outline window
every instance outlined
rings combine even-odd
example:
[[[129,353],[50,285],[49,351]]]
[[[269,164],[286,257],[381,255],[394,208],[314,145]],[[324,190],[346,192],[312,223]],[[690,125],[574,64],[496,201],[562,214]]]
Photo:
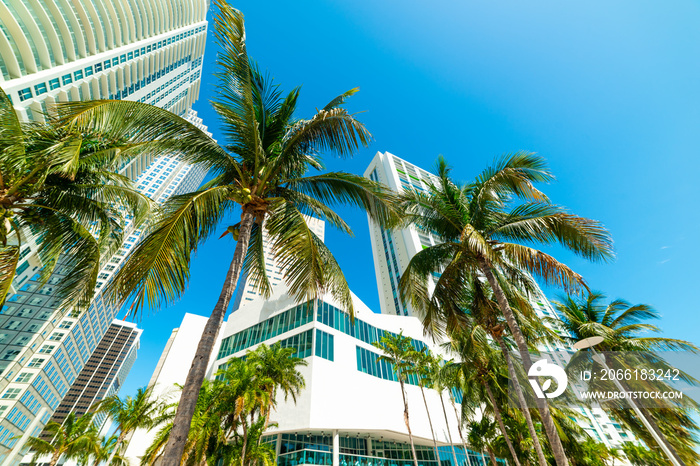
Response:
[[[118,62],[122,63],[125,63],[127,59],[126,54],[122,54],[120,57],[120,61]],[[116,61],[116,58],[115,59]]]
[[[33,368],[38,367],[46,360],[43,358],[33,358],[28,365],[28,367]]]
[[[45,93],[48,91],[46,83],[40,83],[34,86],[35,92],[37,96]]]
[[[40,347],[39,353],[46,354],[51,354],[55,348],[55,346],[53,345],[44,345],[41,349]]]
[[[63,321],[59,326],[60,329],[69,329],[72,325],[73,323],[70,321]]]
[[[33,97],[32,93],[31,88],[26,88],[18,91],[20,101],[23,101],[29,99]]]
[[[15,382],[22,383],[26,383],[29,381],[33,374],[28,372],[23,372],[21,373],[20,373],[15,381]]]
[[[94,68],[95,72],[101,72],[102,70],[102,64],[100,63],[98,63],[94,65]]]
[[[14,330],[18,329],[22,326],[23,322],[18,320],[9,320],[4,327],[5,329]]]
[[[71,74],[70,73],[62,76],[62,82],[64,86],[73,82]]]
[[[18,350],[8,350],[3,354],[1,359],[6,360],[11,360],[16,356],[18,355],[20,351]]]
[[[134,52],[129,52],[127,55],[127,59],[130,60],[134,58]]]
[[[78,70],[74,72],[74,77],[76,81],[82,79],[83,77],[83,72],[82,70]]]
[[[84,69],[85,74],[86,78],[88,76],[92,76],[93,74],[93,70],[92,66],[89,66]]]
[[[321,357],[330,361],[334,361],[334,339],[333,335],[327,333],[316,329],[316,342],[315,355]]]
[[[2,399],[14,399],[18,396],[21,391],[21,389],[17,388],[10,388],[2,395]]]
[[[49,340],[56,341],[60,341],[65,335],[64,333],[60,332],[54,332],[49,338]]]

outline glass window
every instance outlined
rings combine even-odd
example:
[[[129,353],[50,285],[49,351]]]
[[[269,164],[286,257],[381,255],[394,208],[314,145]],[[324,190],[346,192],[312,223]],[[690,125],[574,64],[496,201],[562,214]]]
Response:
[[[34,86],[35,92],[37,96],[45,93],[48,91],[46,83],[40,83]]]
[[[119,64],[119,59],[118,57],[114,57],[112,60],[112,65],[115,66]]]
[[[86,76],[92,76],[93,74],[93,67],[91,66],[89,66],[84,69],[85,75]]]
[[[83,77],[83,72],[82,70],[78,70],[74,72],[74,77],[76,81],[82,79]]]
[[[128,52],[127,55],[127,59],[130,60],[134,58],[134,52]]]
[[[15,381],[15,382],[22,383],[27,383],[33,374],[28,372],[24,372],[20,373]]]
[[[72,77],[72,76],[70,73],[62,76],[62,82],[64,86],[73,82]]]
[[[120,61],[118,62],[122,63],[125,63],[127,59],[127,58],[126,54],[122,54],[120,57]]]
[[[19,100],[22,101],[29,99],[33,97],[31,88],[26,88],[18,91],[19,96]]]
[[[104,69],[109,69],[111,66],[111,62],[110,60],[106,60],[103,64],[104,65]]]
[[[17,388],[10,388],[2,395],[2,399],[15,399],[21,391],[21,389]]]
[[[102,64],[100,63],[98,63],[94,65],[95,72],[99,72],[102,71]]]

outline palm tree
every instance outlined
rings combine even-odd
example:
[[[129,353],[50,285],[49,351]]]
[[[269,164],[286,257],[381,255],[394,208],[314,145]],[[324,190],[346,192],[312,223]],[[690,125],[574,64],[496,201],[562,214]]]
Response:
[[[460,382],[458,384],[471,400],[471,404],[480,408],[484,399],[488,400],[499,428],[507,445],[516,466],[521,466],[518,457],[507,430],[501,414],[501,404],[498,400],[493,388],[498,386],[498,376],[504,365],[499,359],[499,352],[489,344],[486,332],[480,327],[474,327],[471,332],[453,337],[449,344],[460,359],[460,363],[450,362],[443,370],[453,381],[459,375]],[[469,404],[462,401],[463,413],[467,411]]]
[[[93,415],[88,413],[76,419],[75,414],[70,412],[62,425],[52,421],[44,427],[44,433],[52,440],[45,440],[40,437],[28,437],[26,444],[33,453],[36,460],[36,455],[51,455],[49,466],[55,466],[62,457],[66,460],[83,458],[87,456],[98,456],[100,442],[97,430],[93,424]]]
[[[373,346],[383,351],[384,354],[377,357],[377,361],[383,361],[391,364],[393,370],[399,382],[401,390],[404,407],[404,421],[407,428],[410,443],[413,457],[414,465],[418,466],[417,457],[412,432],[410,427],[409,412],[405,383],[412,367],[411,355],[415,350],[411,343],[411,338],[403,336],[402,332],[397,335],[390,335],[385,332],[385,335],[381,338],[379,342],[373,342]]]
[[[250,62],[246,49],[243,15],[221,0],[214,21],[216,35],[222,50],[219,55],[219,95],[213,105],[221,118],[227,142],[225,149],[201,145],[200,161],[213,171],[214,178],[199,190],[174,197],[165,203],[162,214],[148,225],[149,232],[105,291],[119,304],[133,298],[132,309],[136,313],[146,305],[157,307],[180,296],[187,287],[191,254],[213,231],[226,214],[240,206],[240,222],[229,228],[237,242],[219,297],[203,333],[182,393],[169,442],[164,454],[164,465],[177,465],[184,449],[188,431],[213,347],[242,270],[266,296],[272,289],[264,268],[263,231],[268,235],[274,256],[284,269],[291,294],[302,302],[328,292],[337,298],[346,311],[353,313],[351,294],[338,264],[326,246],[308,227],[303,214],[317,216],[348,234],[351,228],[331,207],[338,205],[352,205],[364,209],[381,225],[396,217],[387,188],[358,176],[340,172],[309,175],[309,170],[323,169],[320,151],[334,151],[342,157],[350,156],[360,147],[369,144],[371,135],[342,105],[357,89],[339,95],[308,120],[294,118],[300,88],[285,95]],[[120,120],[101,116],[99,107],[84,106],[79,121],[83,124],[118,126]],[[158,131],[148,120],[140,119],[136,122],[145,132]]]
[[[431,361],[426,361],[431,367],[431,372],[435,375],[432,378],[432,388],[436,390],[440,399],[444,417],[447,428],[448,438],[451,445],[455,466],[459,466],[453,441],[449,427],[449,422],[444,402],[443,393],[446,389],[449,392],[454,388],[458,387],[457,379],[453,377],[454,371],[444,370],[445,366],[442,365],[442,358],[434,357]],[[457,420],[457,428],[466,454],[467,451],[466,444],[462,435],[461,427],[462,423],[460,417]],[[450,393],[450,400],[452,400]]]
[[[514,383],[510,384],[514,389],[529,431],[540,466],[548,466],[533,420],[522,389],[516,369],[510,354],[510,347],[505,338],[506,327],[499,318],[498,304],[489,294],[488,286],[475,277],[474,277],[465,284],[465,320],[472,321],[469,325],[482,327],[497,344],[500,348],[507,366],[509,377]],[[535,334],[542,338],[547,337],[554,338],[554,334],[550,335],[550,331],[540,323],[525,296],[517,291],[499,276],[499,280],[513,310],[516,314],[521,327],[525,324],[528,334]],[[526,327],[533,325],[537,327],[534,330]],[[534,340],[530,338],[530,343]]]
[[[98,466],[103,462],[108,466],[129,466],[128,459],[118,452],[117,435],[113,435],[108,437],[106,436],[100,438],[100,443],[98,447],[98,453],[94,457],[93,465]],[[83,462],[79,461],[78,464],[88,464],[91,457],[90,456],[86,456]]]
[[[469,184],[462,186],[450,180],[450,169],[443,158],[438,158],[437,169],[438,181],[431,186],[428,193],[408,191],[402,194],[406,222],[437,235],[444,242],[421,251],[413,257],[401,278],[400,289],[402,298],[411,302],[415,309],[424,312],[431,306],[440,308],[448,323],[462,312],[456,304],[450,304],[467,277],[475,276],[484,277],[489,284],[519,351],[526,370],[532,365],[527,343],[506,296],[497,278],[497,272],[516,284],[522,281],[522,270],[534,275],[548,285],[561,286],[568,290],[578,290],[585,287],[583,278],[548,254],[520,243],[559,244],[579,255],[592,260],[605,260],[612,257],[612,242],[608,233],[598,222],[568,213],[564,208],[553,204],[533,183],[552,180],[543,158],[523,152],[502,157]],[[537,405],[558,466],[566,466],[568,462],[546,401],[537,398]],[[427,277],[436,272],[441,274],[431,295],[428,290]]]
[[[84,310],[91,301],[100,267],[100,260],[104,255],[113,253],[121,244],[127,216],[134,216],[133,223],[137,225],[152,211],[148,198],[134,190],[130,179],[116,173],[123,162],[132,157],[127,139],[104,136],[97,131],[69,126],[60,116],[48,117],[46,123],[21,123],[7,95],[0,88],[0,305],[4,301],[16,272],[21,250],[28,234],[35,236],[42,264],[41,280],[46,282],[60,261],[66,277],[55,285],[63,308],[74,306]]]
[[[165,408],[165,404],[153,396],[153,387],[138,388],[135,397],[128,396],[123,399],[116,394],[106,397],[90,409],[97,413],[106,413],[113,421],[119,434],[113,446],[111,455],[107,460],[107,464],[111,464],[113,458],[121,449],[127,436],[139,429],[145,429],[149,430],[155,427],[164,420],[163,416]]]
[[[303,359],[294,356],[296,350],[292,348],[283,348],[278,342],[271,346],[261,345],[247,355],[247,363],[252,365],[257,372],[259,377],[266,379],[270,382],[267,387],[270,403],[265,409],[266,413],[266,428],[272,409],[272,404],[276,401],[277,390],[280,389],[284,395],[285,402],[290,395],[295,403],[297,397],[305,386],[305,382],[302,375],[298,370],[298,366],[305,366],[309,363]]]
[[[646,322],[660,318],[658,312],[648,305],[643,304],[633,305],[623,299],[616,299],[605,305],[605,296],[597,292],[590,292],[580,298],[565,296],[561,302],[554,303],[555,309],[559,312],[564,328],[568,333],[572,342],[595,336],[603,337],[603,342],[597,345],[598,351],[625,353],[628,360],[634,356],[629,353],[673,350],[700,351],[696,346],[687,341],[647,334],[662,332],[658,327]],[[696,438],[699,428],[692,415],[700,410],[696,403],[685,400],[674,400],[661,403],[654,409],[642,409],[645,416],[662,441],[680,462],[693,463],[700,461],[700,456],[695,450],[697,443]],[[609,401],[608,408],[617,419],[652,448],[657,443],[621,399],[619,403]],[[638,368],[649,364],[649,358],[641,356]],[[665,369],[673,369],[664,361],[659,359],[658,363]],[[659,389],[658,385],[654,387],[638,387],[634,389],[647,390]],[[697,384],[697,380],[686,378],[686,382]],[[624,386],[634,382],[621,381]]]
[[[486,417],[482,417],[479,421],[473,421],[468,424],[469,432],[468,437],[471,445],[482,452],[482,462],[483,466],[487,466],[483,456],[483,452],[485,449],[488,453],[493,466],[497,466],[497,461],[493,450],[492,443],[495,439],[495,423]]]
[[[410,372],[416,375],[423,399],[434,445],[435,455],[436,459],[440,464],[440,459],[439,452],[432,421],[425,394],[425,385],[432,386],[435,375],[432,364],[433,356],[428,348],[422,348],[421,352],[414,350],[410,355],[410,359],[413,365]],[[455,454],[455,466],[459,466]]]

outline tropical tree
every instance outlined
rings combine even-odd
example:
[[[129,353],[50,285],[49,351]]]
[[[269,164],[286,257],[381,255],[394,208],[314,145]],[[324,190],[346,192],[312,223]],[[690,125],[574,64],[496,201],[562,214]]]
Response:
[[[290,395],[295,403],[298,396],[305,386],[305,382],[297,367],[309,364],[305,360],[294,356],[296,350],[292,348],[283,348],[278,342],[270,346],[263,344],[247,355],[247,362],[257,371],[258,376],[268,381],[267,391],[270,402],[266,408],[265,424],[269,423],[269,418],[272,411],[272,406],[276,399],[278,388],[284,395],[285,402]]]
[[[486,465],[483,455],[484,449],[488,452],[490,460],[493,466],[497,466],[497,462],[492,445],[496,438],[495,427],[495,423],[487,417],[483,417],[478,421],[471,421],[468,425],[469,432],[468,437],[470,444],[474,446],[477,450],[482,451],[482,465]]]
[[[604,295],[597,292],[590,292],[580,297],[566,296],[554,305],[572,342],[595,336],[603,337],[603,341],[595,347],[599,352],[625,353],[625,360],[634,360],[635,353],[671,350],[699,351],[698,347],[687,341],[657,336],[662,330],[648,322],[659,318],[658,312],[650,306],[643,304],[632,305],[625,300],[617,299],[606,304]],[[652,409],[640,408],[652,427],[671,452],[683,463],[694,464],[700,461],[700,455],[696,452],[699,427],[693,418],[699,411],[699,404],[689,399],[659,401]],[[606,402],[606,407],[617,420],[653,449],[658,448],[654,439],[624,400]],[[673,368],[658,355],[654,353],[653,357],[641,356],[634,368],[647,367],[653,363],[667,369]],[[645,382],[646,386],[627,389],[644,391],[665,388],[660,381]],[[699,382],[681,373],[687,383],[694,384]],[[641,383],[637,381],[626,382],[622,380],[622,386]],[[577,364],[573,358],[571,364]]]
[[[110,465],[112,460],[121,450],[128,435],[139,429],[145,429],[150,430],[164,422],[167,416],[165,412],[166,406],[163,401],[153,396],[153,387],[138,388],[135,397],[127,396],[123,399],[116,394],[106,397],[90,409],[97,413],[106,413],[113,421],[119,433],[111,449],[112,453],[106,461]]]
[[[517,382],[523,379],[518,375],[515,365],[511,356],[510,343],[506,338],[506,325],[499,316],[498,303],[494,300],[487,283],[483,283],[476,277],[472,277],[465,284],[463,307],[465,311],[464,318],[466,327],[475,326],[482,327],[498,345],[501,351],[507,367],[510,380],[514,382],[509,385],[515,392],[531,437],[540,466],[548,466],[521,384]],[[518,290],[513,287],[499,275],[499,281],[518,320],[520,327],[523,328],[529,344],[533,346],[537,341],[552,340],[557,336],[544,326],[536,316],[526,296]]]
[[[81,459],[86,456],[98,456],[100,452],[100,441],[98,432],[93,423],[93,415],[89,413],[77,418],[72,411],[66,418],[63,424],[52,421],[47,423],[43,431],[44,435],[39,437],[29,437],[25,444],[34,454],[34,460],[40,455],[50,455],[49,466],[55,466],[62,457],[64,460]]]
[[[412,432],[410,426],[409,412],[407,396],[405,388],[405,383],[411,371],[412,364],[411,357],[415,349],[412,344],[412,340],[408,337],[404,337],[402,332],[396,335],[392,335],[385,332],[385,335],[381,338],[379,342],[373,342],[373,346],[381,350],[384,354],[377,357],[377,361],[383,361],[390,364],[399,382],[404,406],[404,421],[407,429],[413,457],[414,465],[418,466],[418,462]]]
[[[366,210],[376,222],[383,224],[396,217],[387,188],[362,177],[341,172],[309,174],[310,170],[322,170],[321,151],[330,151],[346,158],[370,142],[371,134],[342,105],[356,88],[332,100],[309,119],[297,119],[295,115],[300,88],[285,95],[249,61],[246,48],[243,15],[222,0],[216,3],[218,10],[214,17],[215,33],[221,48],[218,58],[218,95],[213,105],[221,117],[226,143],[225,149],[204,141],[191,148],[182,148],[181,139],[169,131],[177,126],[178,120],[156,114],[149,119],[137,112],[126,122],[118,112],[106,113],[100,104],[85,103],[70,117],[77,124],[118,132],[127,126],[137,133],[154,133],[160,129],[159,122],[167,121],[167,136],[177,138],[176,149],[189,150],[182,158],[210,169],[214,179],[196,191],[173,197],[164,204],[161,214],[153,217],[147,228],[148,232],[105,291],[117,304],[131,300],[133,313],[147,305],[156,308],[179,297],[187,287],[191,255],[226,216],[240,207],[240,222],[228,228],[237,243],[218,299],[203,333],[184,387],[163,461],[168,466],[178,465],[187,441],[188,431],[213,347],[242,270],[264,295],[268,296],[272,288],[264,267],[263,234],[268,235],[274,257],[283,268],[290,293],[301,302],[329,292],[347,312],[353,313],[351,294],[337,261],[306,223],[305,214],[318,217],[344,232],[351,233],[350,227],[332,208],[338,205],[351,205]]]
[[[414,350],[409,357],[414,367],[409,369],[411,373],[415,374],[420,388],[428,419],[434,446],[435,457],[439,462],[439,452],[429,408],[425,394],[425,386],[433,386],[433,381],[436,375],[432,369],[435,367],[431,364],[433,356],[428,348],[422,348],[421,351]],[[459,466],[455,454],[454,456],[455,462],[455,466]]]
[[[119,447],[117,443],[117,435],[99,437],[100,443],[98,446],[97,453],[91,455],[90,452],[86,452],[84,458],[78,461],[78,465],[88,465],[92,459],[93,466],[98,466],[103,463],[109,466],[130,466],[127,458],[118,452]]]
[[[42,262],[41,281],[46,283],[60,261],[65,277],[54,285],[62,300],[60,307],[86,308],[92,298],[103,255],[113,253],[121,245],[128,215],[136,225],[152,211],[148,198],[134,190],[130,179],[116,173],[123,162],[136,153],[125,138],[111,137],[89,129],[72,127],[60,117],[65,107],[59,106],[54,116],[47,115],[45,123],[20,121],[7,95],[0,88],[0,305],[4,301],[15,274],[22,250],[28,234],[34,235],[38,246],[37,252]]]
[[[650,450],[641,445],[637,445],[631,442],[625,442],[622,446],[622,450],[629,462],[634,466],[656,466],[664,463],[665,459],[661,453],[656,451]]]
[[[454,404],[452,392],[453,389],[459,389],[459,382],[456,371],[450,370],[450,367],[442,364],[442,359],[438,357],[434,357],[429,361],[425,361],[431,366],[431,372],[435,375],[432,379],[432,388],[436,390],[440,399],[443,413],[447,427],[449,424],[448,418],[443,396],[444,391],[447,391],[450,401],[456,414],[456,408]],[[462,432],[462,419],[457,416],[457,429],[465,451],[467,453],[467,447]],[[459,466],[450,430],[448,427],[447,432],[456,466]]]
[[[281,348],[278,343],[269,347],[263,344],[254,350],[247,353],[245,358],[231,359],[219,373],[214,381],[205,380],[200,391],[181,462],[184,465],[202,466],[222,461],[226,464],[239,464],[243,466],[252,466],[259,463],[266,464],[274,462],[274,449],[260,441],[269,426],[269,415],[275,406],[276,395],[281,392],[293,397],[294,402],[305,385],[304,379],[297,369],[307,364],[305,360],[293,356],[295,349]],[[142,466],[149,465],[162,458],[172,430],[174,415],[171,414],[171,421],[162,427],[141,461]]]
[[[463,390],[462,412],[466,415],[471,410],[474,416],[476,409],[481,409],[483,400],[486,399],[507,446],[516,466],[520,466],[520,462],[505,425],[501,412],[502,403],[498,402],[499,392],[505,391],[499,386],[499,376],[505,365],[501,359],[501,353],[489,344],[487,333],[480,327],[474,327],[471,332],[456,336],[447,344],[459,356],[460,362],[451,361],[442,371],[453,380],[460,380],[454,384]],[[493,390],[497,387],[497,391]]]
[[[431,184],[427,193],[410,191],[402,193],[402,204],[406,213],[404,220],[439,237],[443,243],[422,250],[413,257],[401,278],[400,287],[401,296],[420,312],[432,306],[440,308],[448,323],[462,312],[453,299],[467,278],[474,276],[484,277],[490,286],[527,370],[532,364],[526,339],[497,277],[498,272],[516,284],[521,281],[522,271],[527,271],[548,285],[560,286],[567,290],[579,290],[585,287],[583,278],[550,255],[525,244],[539,243],[546,245],[558,243],[574,253],[592,260],[606,260],[612,257],[612,242],[608,233],[598,222],[569,213],[563,208],[552,203],[534,184],[553,179],[543,159],[533,154],[520,152],[502,157],[470,183],[462,186],[451,180],[449,167],[443,158],[437,159],[437,182]],[[568,462],[546,400],[537,398],[537,405],[558,466],[565,466]],[[433,292],[429,293],[427,277],[437,272],[441,273]]]

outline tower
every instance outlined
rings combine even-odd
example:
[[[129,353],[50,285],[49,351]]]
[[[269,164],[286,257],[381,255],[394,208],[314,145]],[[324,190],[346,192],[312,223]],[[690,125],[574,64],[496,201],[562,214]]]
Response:
[[[191,107],[198,97],[207,29],[206,13],[209,3],[205,0],[145,0],[140,2],[107,0],[55,1],[47,2],[0,2],[0,85],[11,100],[20,118],[25,121],[42,121],[55,102],[97,99],[127,99],[159,106],[185,118],[202,129],[206,128]],[[38,280],[38,273],[43,265],[36,254],[37,244],[31,236],[23,246],[16,276],[0,316],[0,465],[12,465],[19,462],[26,437],[38,435],[77,381],[119,311],[102,298],[101,292],[138,241],[141,232],[127,224],[124,244],[113,257],[105,259],[99,274],[92,306],[82,314],[58,311],[54,287],[66,275],[59,267],[44,286]],[[182,162],[171,154],[150,154],[129,162],[120,172],[135,181],[138,190],[160,203],[170,196],[191,190],[199,186],[205,174],[202,169]]]

